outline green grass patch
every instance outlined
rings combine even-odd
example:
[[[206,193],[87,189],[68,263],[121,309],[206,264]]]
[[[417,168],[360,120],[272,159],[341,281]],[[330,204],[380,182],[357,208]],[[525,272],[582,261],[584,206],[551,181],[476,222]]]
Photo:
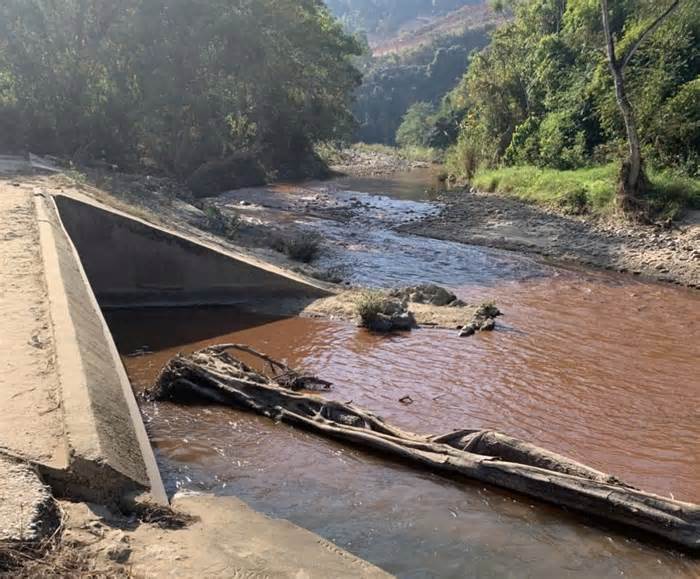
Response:
[[[614,210],[618,168],[616,164],[600,166],[565,171],[527,166],[520,166],[478,171],[471,183],[478,189],[511,195],[532,202],[554,205],[572,214],[593,213],[609,213]],[[648,170],[651,187],[646,199],[652,213],[657,217],[674,218],[686,207],[700,208],[700,180],[685,176],[669,170]]]

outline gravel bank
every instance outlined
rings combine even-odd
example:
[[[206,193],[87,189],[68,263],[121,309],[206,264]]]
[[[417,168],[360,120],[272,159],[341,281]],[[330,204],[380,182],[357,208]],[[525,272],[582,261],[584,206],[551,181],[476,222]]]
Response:
[[[497,194],[472,190],[443,193],[441,200],[445,205],[440,214],[400,227],[400,231],[441,239],[505,249],[544,256],[562,263],[572,263],[630,273],[661,281],[700,289],[700,211],[689,212],[683,220],[670,229],[626,223],[619,220],[606,220],[564,215],[540,206]]]

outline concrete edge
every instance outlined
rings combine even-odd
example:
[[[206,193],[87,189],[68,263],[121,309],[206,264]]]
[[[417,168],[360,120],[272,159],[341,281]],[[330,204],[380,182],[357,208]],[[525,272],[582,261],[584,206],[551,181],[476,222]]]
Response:
[[[302,275],[272,264],[242,251],[219,245],[198,237],[192,236],[147,220],[135,215],[99,201],[85,194],[62,190],[48,193],[53,197],[63,196],[76,201],[90,205],[96,208],[136,222],[142,225],[187,242],[194,243],[221,255],[244,263],[250,266],[255,267],[308,286],[312,289],[318,290],[330,295],[335,295],[340,290],[335,285]]]
[[[124,406],[121,410],[129,419],[135,435],[143,464],[135,468],[144,467],[152,500],[161,504],[168,504],[168,500],[149,439],[135,398],[115,344],[87,278],[76,250],[61,221],[56,205],[51,195],[35,194],[34,199],[39,231],[52,328],[56,349],[56,364],[59,377],[64,423],[64,433],[69,459],[68,471],[45,469],[47,478],[70,496],[77,495],[90,499],[118,500],[126,494],[143,488],[143,481],[131,480],[107,461],[100,451],[105,441],[98,433],[98,420],[91,398],[84,358],[78,343],[77,331],[71,314],[68,296],[61,271],[57,235],[69,249],[71,261],[79,273],[89,304],[85,304],[99,321],[101,331],[111,358],[111,369],[120,386]]]

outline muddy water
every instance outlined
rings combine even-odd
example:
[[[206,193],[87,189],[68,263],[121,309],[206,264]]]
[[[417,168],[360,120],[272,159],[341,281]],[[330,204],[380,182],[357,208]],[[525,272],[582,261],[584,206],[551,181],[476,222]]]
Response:
[[[649,491],[700,502],[700,383],[697,378],[700,349],[700,295],[621,276],[556,269],[512,254],[399,235],[384,227],[349,228],[329,218],[316,221],[333,240],[335,251],[324,259],[346,264],[353,282],[371,281],[384,286],[427,280],[448,285],[467,301],[494,297],[506,314],[497,332],[464,340],[447,331],[425,330],[389,337],[376,336],[346,324],[304,319],[273,319],[229,309],[112,311],[107,317],[124,355],[146,344],[154,353],[124,360],[136,390],[148,385],[171,355],[221,341],[244,342],[335,382],[334,396],[371,408],[397,424],[419,432],[440,432],[463,427],[492,427],[528,439],[612,473]],[[696,577],[700,572],[698,561],[573,515],[490,488],[442,479],[232,409],[145,404],[142,409],[170,489],[193,488],[238,495],[259,510],[289,519],[402,577],[618,577]],[[361,207],[350,217],[368,225],[367,212],[382,208],[377,196],[360,196]],[[416,403],[407,407],[397,401],[408,393]],[[357,208],[357,192],[346,200]],[[406,213],[429,209],[409,205]]]

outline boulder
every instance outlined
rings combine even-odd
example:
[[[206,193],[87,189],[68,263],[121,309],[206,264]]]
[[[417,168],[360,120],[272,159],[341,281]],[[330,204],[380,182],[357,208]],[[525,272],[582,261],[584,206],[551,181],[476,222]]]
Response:
[[[393,290],[390,295],[394,297],[408,302],[433,305],[440,307],[446,306],[455,307],[462,307],[465,305],[455,294],[440,286],[433,284],[423,284],[416,286],[412,286],[404,288]]]

